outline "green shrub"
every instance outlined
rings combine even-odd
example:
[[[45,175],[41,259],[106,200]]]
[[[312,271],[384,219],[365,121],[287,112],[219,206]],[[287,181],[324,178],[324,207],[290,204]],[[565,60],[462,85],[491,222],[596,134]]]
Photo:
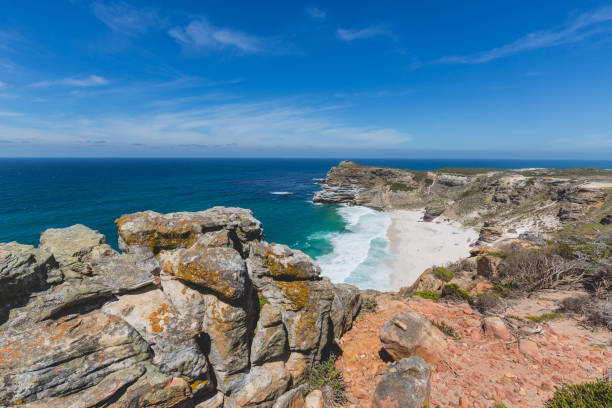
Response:
[[[307,386],[305,392],[306,394],[316,389],[318,389],[322,391],[326,400],[325,406],[337,404],[342,405],[348,402],[346,394],[346,384],[342,372],[338,370],[335,365],[336,358],[332,355],[326,360],[320,362],[316,362],[307,370],[303,381]]]
[[[395,192],[400,191],[410,191],[414,190],[414,188],[405,184],[401,183],[393,182],[395,183],[388,183],[389,186],[391,191]]]
[[[494,312],[498,310],[503,309],[503,303],[500,297],[497,293],[489,292],[481,293],[473,297],[473,306],[482,313],[488,312]]]
[[[450,282],[454,277],[454,273],[448,269],[444,267],[437,267],[435,268],[434,269],[434,275],[445,282]]]
[[[267,305],[268,303],[268,302],[266,298],[263,295],[259,294],[258,294],[258,300],[260,311],[266,303]]]
[[[551,399],[546,402],[546,408],[607,408],[612,407],[612,383],[601,381],[589,382],[579,384],[567,385],[556,391]]]
[[[411,296],[418,296],[422,298],[431,300],[436,301],[440,298],[440,294],[430,291],[419,291],[412,293]]]
[[[507,408],[506,404],[505,404],[502,402],[496,402],[493,407],[494,408]]]
[[[456,340],[460,340],[461,338],[454,328],[442,321],[438,322],[433,320],[430,320],[431,323],[441,331],[448,336],[451,337]]]
[[[526,316],[525,319],[535,323],[539,323],[543,321],[555,319],[563,317],[564,316],[560,313],[545,313],[541,315],[531,316]]]
[[[472,298],[468,293],[456,284],[447,284],[443,287],[441,295],[442,298],[448,298],[458,300],[465,300],[469,302]]]

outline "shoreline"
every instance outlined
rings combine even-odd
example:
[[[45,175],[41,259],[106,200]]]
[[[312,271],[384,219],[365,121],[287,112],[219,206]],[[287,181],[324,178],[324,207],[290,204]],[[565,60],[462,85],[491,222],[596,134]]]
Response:
[[[403,210],[391,210],[391,224],[387,230],[387,237],[389,241],[389,252],[392,258],[389,263],[392,271],[389,277],[389,291],[397,291],[402,287],[411,286],[426,269],[435,265],[442,266],[449,262],[455,261],[469,255],[470,244],[477,240],[478,235],[473,229],[463,227],[459,223],[437,219],[431,222],[422,221],[423,211]]]

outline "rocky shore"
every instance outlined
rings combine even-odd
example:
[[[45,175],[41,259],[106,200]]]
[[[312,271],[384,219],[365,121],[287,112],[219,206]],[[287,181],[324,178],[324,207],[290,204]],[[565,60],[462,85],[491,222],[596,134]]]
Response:
[[[423,221],[431,221],[439,218],[457,221],[466,226],[481,228],[481,242],[492,242],[502,237],[515,237],[526,232],[537,234],[552,232],[576,222],[591,222],[598,223],[612,211],[609,195],[612,190],[612,171],[596,169],[536,169],[514,170],[480,169],[443,169],[432,171],[421,171],[361,165],[350,161],[343,161],[330,170],[322,184],[322,189],[314,195],[313,202],[318,203],[338,203],[363,206],[379,210],[407,209],[424,211]]]
[[[82,225],[43,231],[38,248],[13,242],[0,245],[0,406],[55,407],[270,407],[278,400],[292,400],[282,396],[301,381],[307,368],[324,357],[352,323],[360,307],[359,290],[348,285],[335,285],[320,276],[320,268],[304,253],[264,241],[262,226],[248,210],[217,207],[197,213],[160,214],[149,211],[121,216],[117,221],[121,253],[112,249],[101,234]]]

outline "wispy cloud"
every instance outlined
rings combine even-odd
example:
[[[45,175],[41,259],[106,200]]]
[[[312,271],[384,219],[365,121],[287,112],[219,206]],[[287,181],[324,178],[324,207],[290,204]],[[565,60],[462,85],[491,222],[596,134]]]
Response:
[[[563,145],[576,147],[579,148],[603,148],[612,147],[612,137],[602,134],[592,134],[579,137],[569,138],[561,138],[556,140],[556,143]]]
[[[442,58],[439,62],[443,63],[470,64],[479,64],[529,51],[546,48],[581,42],[598,34],[612,30],[612,6],[607,6],[599,9],[581,14],[563,26],[552,29],[537,31],[528,34],[508,44],[482,52],[461,56],[450,56]]]
[[[317,19],[324,19],[327,15],[327,11],[321,9],[313,6],[309,7],[307,7],[305,11],[311,17]]]
[[[193,20],[186,27],[175,27],[169,30],[169,35],[184,47],[196,50],[203,50],[207,51],[228,48],[236,49],[247,54],[256,54],[275,53],[279,51],[275,46],[274,41],[249,34],[245,32],[229,28],[223,28],[217,27],[212,24],[203,16]]]
[[[347,29],[339,28],[336,32],[336,37],[343,41],[351,42],[355,40],[362,39],[370,38],[380,36],[389,36],[394,38],[394,36],[387,26],[380,25],[378,26],[372,26],[360,29]]]
[[[410,135],[392,128],[348,124],[334,116],[328,106],[319,107],[292,105],[283,100],[257,103],[230,103],[194,109],[186,109],[170,112],[133,115],[116,115],[109,117],[65,117],[60,120],[56,118],[47,120],[38,119],[22,121],[21,126],[0,125],[0,133],[13,140],[28,140],[49,143],[80,142],[87,140],[105,141],[111,144],[130,144],[137,143],[149,146],[185,144],[216,145],[219,141],[244,147],[254,146],[265,147],[281,146],[288,147],[314,146],[322,148],[350,146],[364,148],[373,148],[402,146],[411,140]]]
[[[124,2],[108,2],[96,1],[92,3],[93,11],[96,17],[113,30],[131,36],[140,36],[146,33],[149,28],[159,25],[161,21],[157,11],[153,9],[138,9]]]
[[[49,80],[37,82],[30,85],[31,87],[36,88],[46,88],[55,86],[78,87],[90,87],[108,85],[111,81],[101,76],[95,75],[89,75],[91,76],[78,78],[79,77],[70,77],[61,79],[53,80]]]
[[[25,115],[23,113],[15,112],[0,111],[0,117],[20,117]]]

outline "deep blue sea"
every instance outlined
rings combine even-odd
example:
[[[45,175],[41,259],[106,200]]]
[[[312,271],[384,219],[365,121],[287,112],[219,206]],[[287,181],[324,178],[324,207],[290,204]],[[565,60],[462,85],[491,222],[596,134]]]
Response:
[[[40,233],[47,228],[58,228],[80,223],[102,232],[110,244],[116,247],[117,235],[113,221],[122,214],[146,210],[161,212],[198,211],[217,205],[246,207],[263,223],[266,239],[271,242],[283,243],[304,251],[319,261],[325,274],[336,280],[343,280],[363,287],[384,288],[384,279],[375,278],[376,265],[384,258],[387,245],[385,232],[388,222],[384,215],[367,209],[311,204],[312,194],[320,188],[316,181],[322,179],[330,168],[338,163],[341,159],[0,159],[0,242],[16,241],[37,246]],[[413,159],[352,159],[363,164],[425,170],[447,167],[523,168],[540,167],[561,168],[574,167],[612,168],[612,161],[487,160]]]

